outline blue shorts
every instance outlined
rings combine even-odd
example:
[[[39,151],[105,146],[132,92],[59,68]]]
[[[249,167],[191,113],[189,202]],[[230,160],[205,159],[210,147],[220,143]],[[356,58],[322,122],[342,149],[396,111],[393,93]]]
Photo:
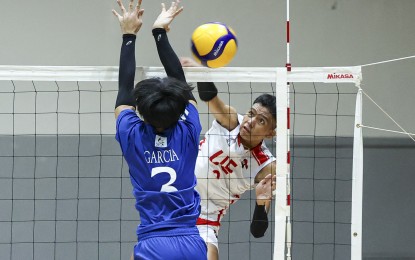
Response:
[[[206,260],[207,258],[207,248],[206,244],[200,235],[184,235],[182,236],[164,236],[147,238],[139,241],[134,247],[134,260]]]

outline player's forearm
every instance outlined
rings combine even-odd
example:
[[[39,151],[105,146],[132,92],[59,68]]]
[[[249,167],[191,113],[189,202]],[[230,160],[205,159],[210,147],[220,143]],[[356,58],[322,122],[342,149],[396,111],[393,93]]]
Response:
[[[159,57],[165,69],[167,76],[175,78],[181,81],[186,82],[186,80],[182,66],[178,57],[172,48],[169,42],[165,29],[161,28],[155,28],[152,32],[155,40]],[[189,92],[189,100],[196,100],[191,92]]]
[[[256,238],[263,237],[268,227],[268,222],[267,213],[265,207],[265,205],[259,205],[256,203],[252,221],[250,227],[251,234]]]
[[[115,106],[116,107],[123,105],[135,106],[134,99],[131,92],[132,92],[134,85],[134,80],[136,67],[135,52],[135,47],[136,35],[132,34],[123,34],[123,41],[120,55],[119,74],[119,88]]]
[[[155,40],[160,60],[162,63],[168,76],[186,82],[184,72],[179,59],[169,43],[167,35],[166,30],[162,28],[155,28],[152,32]]]

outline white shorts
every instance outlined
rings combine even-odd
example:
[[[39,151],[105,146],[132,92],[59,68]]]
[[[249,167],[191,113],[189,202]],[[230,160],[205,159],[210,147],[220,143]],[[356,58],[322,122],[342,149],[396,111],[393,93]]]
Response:
[[[217,236],[219,228],[219,227],[208,225],[197,225],[197,227],[199,230],[200,235],[206,243],[210,243],[216,246],[216,247],[219,251],[218,243],[218,239]]]

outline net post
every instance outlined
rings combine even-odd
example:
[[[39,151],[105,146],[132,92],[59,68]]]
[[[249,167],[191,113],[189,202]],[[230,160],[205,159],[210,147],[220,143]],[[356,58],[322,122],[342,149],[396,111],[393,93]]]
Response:
[[[289,167],[287,163],[288,136],[287,125],[288,121],[287,116],[288,99],[287,84],[287,72],[285,68],[277,68],[276,90],[277,108],[277,155],[277,167],[276,180],[277,186],[275,200],[275,215],[274,223],[275,221],[274,242],[274,251],[273,260],[284,260],[285,254],[286,222],[287,198],[287,175]]]
[[[358,82],[357,86],[359,89],[356,96],[355,121],[354,128],[353,151],[353,169],[352,173],[353,177],[352,184],[352,201],[351,224],[351,260],[362,260],[362,217],[363,195],[363,138],[362,129],[360,126],[362,123],[362,90],[360,87],[360,82]]]

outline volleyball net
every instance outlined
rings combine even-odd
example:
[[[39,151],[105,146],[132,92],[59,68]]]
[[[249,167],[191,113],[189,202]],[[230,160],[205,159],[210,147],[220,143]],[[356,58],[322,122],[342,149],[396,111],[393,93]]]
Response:
[[[136,239],[135,230],[139,222],[139,215],[135,210],[128,170],[114,136],[115,132],[114,105],[117,93],[118,67],[64,67],[0,66],[0,209],[0,254],[5,260],[28,259],[129,259]],[[239,202],[231,206],[223,221],[219,236],[219,251],[221,259],[277,259],[361,259],[363,150],[361,130],[361,67],[305,68],[293,68],[288,73],[286,68],[229,68],[216,69],[198,68],[184,68],[188,82],[216,82],[221,99],[243,113],[250,108],[255,97],[263,93],[277,95],[277,134],[268,145],[277,158],[277,188],[269,218],[271,224],[264,238],[255,239],[248,233],[256,196],[254,191],[244,195]],[[136,81],[147,78],[165,76],[163,68],[141,67],[136,70]],[[203,102],[198,103],[204,133],[214,119]]]

